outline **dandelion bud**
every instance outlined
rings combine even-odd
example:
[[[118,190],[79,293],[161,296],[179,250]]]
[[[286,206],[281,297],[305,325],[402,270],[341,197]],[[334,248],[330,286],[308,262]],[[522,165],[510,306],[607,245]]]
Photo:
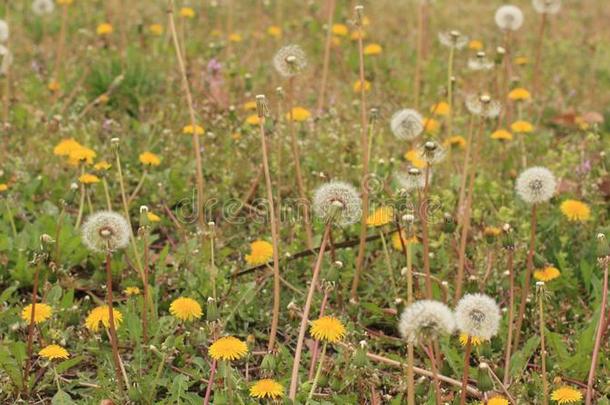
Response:
[[[536,287],[539,288],[543,288],[545,286],[545,282],[543,281],[537,281],[536,283]]]
[[[207,301],[207,315],[206,317],[208,321],[212,322],[218,320],[219,318],[218,310],[216,301],[213,297],[209,297]]]
[[[77,183],[74,182],[70,184],[70,189],[73,190],[77,190],[79,187]]]
[[[264,371],[271,373],[275,371],[276,369],[277,364],[276,357],[274,354],[269,353],[264,356],[261,362],[261,369]]]
[[[532,3],[534,8],[538,13],[543,14],[556,14],[560,11],[561,7],[561,0],[533,0]]]
[[[486,362],[482,362],[479,364],[479,368],[483,370],[485,370],[489,368],[488,364]]]
[[[278,86],[275,91],[278,96],[278,97],[283,98],[284,96],[284,91],[282,87],[280,86]]]
[[[147,214],[149,211],[148,207],[146,205],[142,205],[139,210],[140,212],[140,214]]]
[[[343,266],[343,262],[337,260],[337,261],[334,262],[334,265],[338,268],[342,268]]]
[[[40,237],[40,241],[42,245],[47,244],[45,245],[54,244],[55,242],[55,241],[50,235],[46,234],[42,234]]]
[[[362,5],[357,5],[356,7],[355,5],[356,20],[356,24],[358,27],[362,27],[363,26],[363,22],[364,6]]]
[[[257,95],[256,97],[257,113],[259,118],[263,118],[266,114],[267,110],[266,99],[265,95]]]

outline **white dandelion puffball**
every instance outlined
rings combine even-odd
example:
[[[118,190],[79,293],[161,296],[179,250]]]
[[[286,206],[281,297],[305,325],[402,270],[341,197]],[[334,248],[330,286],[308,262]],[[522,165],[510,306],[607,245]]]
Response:
[[[497,334],[499,328],[501,317],[500,309],[496,302],[492,298],[484,294],[477,293],[473,294],[468,294],[462,297],[455,308],[455,312],[457,328],[463,333],[473,337],[477,337],[483,340],[488,340]]]
[[[390,121],[390,127],[392,132],[397,139],[404,140],[411,140],[417,138],[424,131],[423,117],[416,111],[412,109],[402,109],[394,113]]]
[[[7,72],[13,61],[13,58],[12,54],[9,49],[2,45],[0,45],[0,75],[5,75]]]
[[[322,185],[315,190],[313,200],[313,209],[315,214],[321,219],[328,222],[329,221],[341,226],[346,226],[355,223],[360,219],[362,214],[361,199],[357,190],[350,184],[340,181],[332,181]]]
[[[475,58],[469,58],[467,66],[470,70],[475,71],[483,71],[490,70],[495,67],[495,63],[486,56],[485,52],[478,52]]]
[[[398,328],[401,335],[407,342],[413,344],[435,338],[441,335],[448,335],[452,334],[456,326],[454,314],[452,310],[446,305],[438,301],[430,300],[421,300],[413,303],[405,308],[400,317]]]
[[[517,31],[523,24],[524,18],[523,13],[519,7],[512,5],[504,5],[497,9],[495,16],[495,21],[497,25],[500,29],[505,30]]]
[[[400,187],[406,191],[406,192],[410,192],[416,190],[420,190],[424,188],[426,182],[425,173],[421,170],[415,167],[411,167],[405,172],[396,173],[395,178]],[[430,184],[432,177],[432,170],[428,170],[428,184]]]
[[[560,11],[561,7],[561,0],[532,0],[533,7],[538,13],[543,14],[556,14]]]
[[[0,19],[0,42],[5,42],[8,40],[9,36],[9,27],[5,20]]]
[[[32,3],[32,9],[33,13],[40,16],[48,14],[50,14],[54,11],[55,5],[53,1],[54,0],[34,0]]]
[[[121,215],[112,211],[99,211],[89,216],[83,224],[82,229],[82,239],[87,248],[95,252],[102,252],[113,251],[125,248],[129,243],[131,233],[131,229],[127,220]]]
[[[305,69],[307,65],[307,58],[305,53],[299,45],[287,45],[277,51],[273,58],[273,65],[279,74],[284,77],[291,77],[296,75]]]
[[[441,44],[447,47],[452,48],[459,50],[465,47],[468,42],[468,37],[462,34],[456,30],[444,32],[439,32],[438,37]]]
[[[418,157],[423,160],[430,165],[437,164],[443,161],[446,156],[447,149],[439,143],[433,140],[429,140],[419,147],[417,153]]]
[[[485,94],[481,95],[467,95],[465,102],[467,108],[471,114],[480,116],[486,118],[496,118],[500,113],[502,109],[502,105],[499,101],[491,99],[490,95]]]
[[[549,201],[554,195],[557,185],[555,177],[551,171],[543,167],[533,167],[525,170],[517,177],[515,189],[517,193],[522,200],[529,204],[535,204]]]

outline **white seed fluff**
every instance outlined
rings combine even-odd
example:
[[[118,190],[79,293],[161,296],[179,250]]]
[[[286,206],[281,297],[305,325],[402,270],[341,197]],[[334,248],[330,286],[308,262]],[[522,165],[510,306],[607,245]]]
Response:
[[[430,300],[421,300],[413,303],[405,308],[402,313],[399,322],[398,328],[401,335],[408,343],[414,344],[443,335],[448,335],[452,334],[456,326],[454,313],[448,306],[438,301]]]
[[[361,199],[357,190],[350,184],[340,181],[332,181],[322,185],[315,190],[313,200],[313,209],[316,216],[325,221],[331,221],[336,224],[342,226],[346,226],[355,223],[360,219],[362,214]]]
[[[551,171],[543,167],[533,167],[525,170],[517,177],[515,188],[517,193],[522,200],[529,204],[534,204],[546,202],[552,198],[555,192],[557,184],[555,177]]]
[[[555,14],[559,12],[561,8],[561,0],[533,0],[532,3],[534,8],[538,13],[543,14]]]
[[[5,42],[8,40],[9,36],[9,27],[5,20],[0,19],[0,42]]]
[[[444,32],[439,32],[438,37],[441,44],[447,47],[452,48],[459,50],[465,47],[468,42],[468,37],[464,35],[457,31],[448,31]]]
[[[424,188],[426,180],[425,176],[425,172],[417,168],[412,167],[405,172],[400,172],[394,175],[395,179],[401,188],[408,192],[416,190],[420,190]],[[428,183],[430,184],[432,180],[432,170],[429,170],[428,177]]]
[[[418,112],[412,109],[402,109],[394,113],[390,121],[390,127],[392,132],[397,139],[404,140],[412,140],[420,136],[424,129],[423,118]]]
[[[46,14],[50,14],[54,11],[55,5],[53,1],[54,0],[34,0],[32,3],[32,10],[34,14],[41,16]]]
[[[519,7],[512,5],[504,5],[497,9],[495,16],[495,21],[497,25],[500,29],[505,30],[517,31],[523,24],[524,18],[523,13]]]
[[[296,75],[305,69],[307,65],[307,58],[305,53],[299,45],[288,45],[279,49],[274,56],[273,60],[273,64],[277,72],[284,77],[291,77]]]
[[[474,294],[468,294],[462,297],[455,308],[455,312],[457,327],[462,333],[485,340],[489,340],[498,333],[501,316],[500,308],[492,298],[484,294],[476,293]]]
[[[83,224],[82,229],[82,239],[87,248],[95,252],[105,253],[109,249],[113,251],[125,248],[129,243],[131,233],[131,229],[127,220],[121,215],[112,211],[99,211],[89,216]]]
[[[7,72],[13,61],[13,57],[12,54],[9,49],[2,45],[0,45],[0,76],[5,75]]]

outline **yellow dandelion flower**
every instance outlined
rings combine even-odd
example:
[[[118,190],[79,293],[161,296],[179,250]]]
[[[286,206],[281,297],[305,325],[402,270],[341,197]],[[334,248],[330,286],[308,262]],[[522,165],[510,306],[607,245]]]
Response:
[[[147,151],[142,153],[139,156],[139,160],[142,164],[150,166],[159,166],[161,162],[160,158],[156,154]]]
[[[483,342],[484,341],[480,338],[475,336],[471,336],[470,339],[472,347],[473,346],[480,346]],[[466,346],[468,339],[468,335],[463,333],[459,335],[459,341],[462,346]]]
[[[407,151],[404,156],[406,160],[408,160],[413,166],[417,168],[422,169],[426,167],[426,162],[422,159],[421,158],[417,150],[413,149],[408,151]]]
[[[359,80],[357,80],[353,85],[353,91],[356,93],[360,93],[362,89],[361,81]],[[367,80],[365,80],[364,83],[364,91],[366,92],[370,91],[371,87],[371,83]]]
[[[479,51],[483,49],[483,45],[482,41],[474,39],[474,40],[469,41],[468,48],[475,51]]]
[[[257,240],[250,244],[251,253],[245,256],[246,263],[252,266],[256,266],[267,263],[271,258],[273,254],[273,246],[269,242],[262,240]]]
[[[250,396],[254,398],[261,399],[276,399],[284,397],[284,388],[281,384],[276,381],[272,379],[263,379],[256,382],[250,389]]]
[[[8,190],[8,185],[5,183],[0,183],[0,192],[3,192]]]
[[[140,290],[138,287],[130,286],[131,287],[126,287],[124,291],[125,295],[130,296],[138,295],[140,294]]]
[[[197,135],[203,135],[204,133],[204,128],[198,125],[193,126],[191,125],[185,125],[182,130],[183,134],[188,134],[192,135],[194,133]]]
[[[442,101],[440,102],[435,104],[430,107],[430,112],[435,115],[440,116],[446,116],[450,113],[451,109],[450,105],[446,102]]]
[[[394,212],[392,207],[380,207],[367,217],[366,221],[367,225],[375,227],[385,225],[389,223],[393,220]]]
[[[43,322],[50,318],[52,314],[52,307],[46,304],[42,303],[37,303],[35,306],[34,322],[38,324]],[[21,313],[21,317],[25,322],[30,322],[31,318],[32,310],[32,305],[30,304],[23,309]]]
[[[401,242],[399,234],[397,231],[392,234],[391,241],[394,250],[402,252],[403,248],[402,247],[404,242],[405,247],[409,244],[414,244],[418,243],[417,237],[415,236],[410,237],[412,238],[407,238],[404,230],[403,229],[401,233],[402,235],[402,242]]]
[[[572,388],[568,386],[563,386],[554,390],[551,394],[551,399],[561,404],[569,404],[579,402],[582,400],[582,394],[579,390]]]
[[[101,324],[106,328],[110,327],[109,326],[109,308],[106,304],[95,308],[89,313],[85,321],[86,327],[93,332],[98,332],[100,329]],[[123,320],[122,313],[118,310],[113,308],[113,315],[115,326],[118,329]]]
[[[503,141],[511,141],[513,138],[512,134],[508,131],[504,129],[498,129],[491,134],[491,139],[493,139]]]
[[[179,12],[180,16],[184,18],[188,18],[191,19],[195,17],[195,12],[193,8],[189,7],[182,7]]]
[[[487,402],[487,405],[509,405],[509,401],[505,398],[501,396],[497,395],[499,396],[494,396],[490,398]]]
[[[113,33],[113,26],[109,23],[100,23],[97,27],[96,32],[98,36],[107,36]]]
[[[372,43],[365,46],[363,51],[364,55],[371,56],[379,55],[381,54],[383,49],[382,49],[381,45],[380,45],[376,43]]]
[[[366,33],[363,31],[355,30],[357,31],[353,31],[350,35],[350,39],[353,41],[357,41],[357,40],[366,38]]]
[[[237,33],[231,33],[228,38],[229,41],[231,42],[238,43],[243,41],[243,38],[241,34]]]
[[[332,29],[332,34],[334,35],[343,37],[348,35],[348,28],[345,24],[341,24],[337,23],[338,24],[333,24]]]
[[[243,109],[247,111],[252,111],[256,110],[257,106],[257,105],[256,101],[248,101],[243,104]]]
[[[531,95],[529,91],[524,88],[516,88],[511,91],[510,91],[508,96],[510,100],[517,101],[526,101],[531,99]]]
[[[298,107],[293,107],[291,111],[292,113],[292,120],[296,122],[303,122],[307,120],[311,117],[311,112],[308,110],[302,107],[296,106]],[[290,120],[291,114],[289,111],[287,114],[286,112],[286,119]]]
[[[514,59],[515,64],[521,66],[528,64],[529,62],[528,58],[523,56],[519,56]]]
[[[551,281],[559,277],[561,273],[558,269],[552,266],[547,266],[542,269],[536,270],[534,273],[534,277],[535,279],[540,281],[547,282]]]
[[[151,34],[156,36],[160,36],[163,34],[164,30],[163,26],[160,24],[156,23],[148,26],[148,29]]]
[[[111,168],[111,164],[109,162],[105,161],[100,161],[94,165],[94,169],[97,170],[101,171],[105,171]]]
[[[515,133],[529,133],[533,132],[534,128],[532,124],[530,122],[521,120],[515,122],[511,124],[511,130]]]
[[[64,348],[56,344],[52,344],[47,346],[40,350],[38,354],[42,357],[49,360],[60,359],[67,359],[69,356],[69,352]]]
[[[70,5],[73,3],[73,0],[57,0],[57,4],[65,6]]]
[[[53,92],[53,93],[58,91],[61,89],[61,85],[60,84],[57,80],[53,79],[51,79],[48,84],[47,87],[49,91]]]
[[[444,145],[450,147],[462,149],[465,149],[467,143],[464,137],[463,137],[459,135],[455,135],[448,138],[444,141]]]
[[[425,118],[423,122],[425,132],[426,132],[430,134],[434,134],[438,132],[440,128],[440,123],[436,120],[432,118]]]
[[[152,212],[148,212],[147,215],[147,219],[151,222],[160,222],[161,220],[161,218],[159,216]]]
[[[342,42],[340,37],[334,36],[331,39],[331,45],[334,47],[338,47],[340,46]]]
[[[246,343],[232,336],[219,338],[211,345],[208,351],[209,355],[215,360],[222,360],[229,361],[241,359],[247,354],[248,349]]]
[[[501,233],[501,229],[497,227],[489,226],[488,226],[484,228],[483,232],[484,236],[489,237],[496,237],[500,235]]]
[[[83,184],[94,184],[99,182],[100,180],[97,176],[87,173],[85,173],[78,177],[79,182]]]
[[[170,313],[175,317],[181,320],[186,321],[196,320],[202,316],[202,309],[200,305],[196,300],[186,297],[179,297],[172,302],[169,309]]]
[[[70,163],[75,165],[79,163],[85,163],[89,164],[93,163],[93,160],[97,155],[95,151],[89,148],[83,146],[79,146],[81,147],[70,149],[68,157]]]
[[[577,200],[568,199],[562,202],[560,206],[560,209],[563,214],[569,221],[578,222],[583,222],[589,220],[591,216],[591,212],[590,208],[587,204]]]
[[[317,340],[321,340],[333,343],[340,341],[346,335],[346,329],[340,320],[331,316],[325,316],[312,322],[310,329],[311,335]]]
[[[59,156],[69,156],[72,150],[84,147],[82,145],[72,138],[63,139],[55,146],[53,150],[53,154]]]
[[[252,126],[256,126],[260,124],[260,117],[256,114],[251,114],[246,118],[246,122],[247,124]]]
[[[281,38],[282,36],[282,29],[278,26],[274,25],[269,27],[268,26],[267,33],[268,35],[274,38]]]

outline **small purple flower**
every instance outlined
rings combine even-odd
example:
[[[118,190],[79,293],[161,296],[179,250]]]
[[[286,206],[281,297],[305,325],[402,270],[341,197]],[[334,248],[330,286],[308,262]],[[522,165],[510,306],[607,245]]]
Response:
[[[221,72],[222,66],[222,65],[217,59],[213,58],[208,62],[207,67],[208,74],[214,76]]]
[[[580,174],[586,174],[590,172],[592,167],[591,165],[591,161],[589,160],[587,160],[583,162],[577,167],[577,172]]]

